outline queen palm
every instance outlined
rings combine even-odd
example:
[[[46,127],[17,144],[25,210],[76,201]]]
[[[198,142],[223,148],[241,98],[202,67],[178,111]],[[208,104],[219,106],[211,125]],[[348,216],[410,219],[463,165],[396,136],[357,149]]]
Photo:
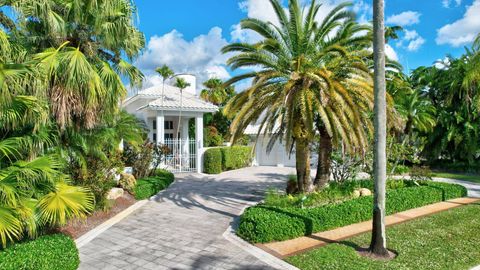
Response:
[[[165,84],[165,83],[167,79],[171,78],[174,74],[174,72],[166,65],[161,66],[163,67],[159,67],[155,70],[162,78],[162,99],[161,104],[163,109],[164,100]]]
[[[223,48],[223,53],[232,52],[240,53],[228,59],[228,64],[234,69],[239,68],[262,67],[258,70],[236,76],[225,84],[232,84],[247,78],[253,78],[252,85],[229,102],[224,110],[233,118],[231,128],[233,141],[242,136],[244,129],[251,123],[260,122],[259,133],[272,134],[268,149],[272,147],[276,140],[283,140],[288,150],[295,148],[298,187],[301,192],[310,192],[313,186],[310,177],[310,153],[309,146],[315,135],[315,121],[328,133],[329,140],[341,138],[343,143],[350,147],[359,149],[361,145],[366,143],[365,131],[360,123],[368,123],[362,114],[361,109],[368,109],[372,101],[371,83],[368,70],[362,63],[361,58],[345,48],[347,41],[340,38],[346,29],[362,29],[354,23],[355,17],[353,13],[346,10],[347,4],[338,5],[322,22],[316,23],[316,17],[320,6],[315,0],[304,12],[297,0],[289,1],[288,15],[278,0],[270,1],[280,24],[278,25],[251,18],[242,20],[241,24],[242,28],[251,30],[259,34],[263,39],[256,44],[238,43],[232,44]],[[354,63],[344,70],[357,75],[349,76],[341,73],[342,56]],[[356,101],[362,101],[356,106]],[[340,34],[336,34],[340,27]]]
[[[225,103],[231,96],[234,91],[232,86],[225,87],[223,81],[217,78],[211,78],[202,84],[207,88],[201,91],[200,96],[203,99],[216,105],[221,105]]]
[[[121,77],[128,79],[132,85],[138,85],[143,77],[140,71],[121,57],[125,56],[131,59],[137,56],[144,44],[144,36],[139,30],[135,28],[133,20],[135,9],[131,1],[126,0],[74,1],[65,1],[43,0],[38,1],[21,0],[17,1],[5,1],[13,8],[20,19],[13,32],[12,38],[22,40],[23,46],[31,52],[36,53],[35,60],[43,75],[36,78],[47,83],[46,94],[50,101],[50,110],[59,127],[63,129],[67,126],[74,124],[78,127],[92,128],[101,120],[102,116],[112,114],[117,110],[119,101],[126,95],[126,90]]]
[[[189,83],[184,79],[180,77],[177,77],[176,80],[175,86],[179,88],[180,90],[180,110],[179,117],[176,134],[178,135],[180,130],[181,125],[181,121],[183,108],[183,93],[184,89],[190,86],[190,83]]]

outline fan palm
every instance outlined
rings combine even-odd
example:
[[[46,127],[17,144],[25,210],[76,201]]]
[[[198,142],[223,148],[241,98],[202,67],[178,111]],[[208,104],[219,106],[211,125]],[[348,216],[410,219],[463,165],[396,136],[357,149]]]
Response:
[[[132,85],[138,85],[142,80],[143,76],[139,70],[121,57],[125,54],[130,60],[137,56],[144,43],[143,34],[135,28],[133,20],[135,9],[131,1],[125,0],[75,1],[31,0],[21,0],[8,3],[13,8],[20,19],[15,32],[15,36],[24,41],[24,47],[29,49],[29,52],[37,52],[35,59],[44,76],[37,77],[48,84],[46,95],[50,100],[50,110],[57,123],[62,129],[74,123],[79,127],[92,128],[101,120],[102,116],[114,113],[117,109],[120,99],[126,95],[126,90],[121,77],[128,79]]]
[[[262,67],[258,70],[239,75],[229,80],[226,84],[231,84],[247,78],[253,78],[252,86],[236,96],[227,104],[225,111],[234,118],[231,127],[233,141],[242,136],[244,129],[251,123],[260,122],[259,132],[271,134],[269,150],[277,139],[284,141],[288,150],[295,148],[298,187],[301,192],[309,192],[312,188],[310,177],[310,154],[309,145],[313,140],[317,127],[321,129],[321,133],[327,142],[343,143],[350,149],[361,149],[366,143],[366,131],[371,125],[364,113],[370,109],[373,101],[373,93],[371,79],[368,68],[362,63],[362,52],[348,51],[348,41],[356,41],[352,34],[367,29],[356,24],[354,14],[346,10],[349,4],[342,4],[337,7],[321,22],[317,23],[316,18],[320,5],[314,0],[305,13],[297,0],[289,1],[288,16],[278,0],[270,0],[271,4],[281,25],[250,18],[241,21],[242,28],[256,32],[264,39],[255,44],[237,43],[224,47],[223,52],[235,52],[240,53],[227,61],[232,68]],[[341,67],[349,61],[348,68]],[[357,40],[366,40],[359,36]],[[330,162],[324,159],[322,163]]]

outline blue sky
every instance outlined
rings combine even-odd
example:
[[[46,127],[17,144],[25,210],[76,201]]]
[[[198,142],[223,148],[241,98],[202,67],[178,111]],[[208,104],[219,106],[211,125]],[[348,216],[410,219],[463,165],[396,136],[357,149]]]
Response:
[[[189,72],[197,75],[200,82],[212,76],[227,78],[233,73],[224,64],[228,57],[218,52],[222,47],[232,41],[248,41],[255,40],[255,36],[238,28],[239,21],[248,16],[268,20],[274,20],[273,12],[270,8],[267,0],[178,0],[174,1],[160,0],[146,0],[137,2],[140,29],[146,34],[147,46],[143,55],[135,62],[147,76],[149,83],[154,84],[159,82],[153,71],[156,66],[167,64],[177,72]],[[464,46],[470,46],[474,34],[480,32],[480,0],[386,0],[386,12],[387,24],[401,25],[406,29],[399,40],[390,42],[388,50],[390,56],[399,60],[407,71],[422,65],[430,65],[438,59],[444,58],[446,54],[459,55],[464,51]],[[359,21],[370,21],[372,15],[371,0],[353,0],[354,10],[358,12]],[[317,0],[325,4],[320,14],[325,14],[329,9],[343,0]]]

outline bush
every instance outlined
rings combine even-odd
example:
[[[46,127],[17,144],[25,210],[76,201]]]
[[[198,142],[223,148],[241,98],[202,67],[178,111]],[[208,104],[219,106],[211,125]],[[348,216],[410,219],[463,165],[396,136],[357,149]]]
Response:
[[[206,150],[204,154],[204,172],[208,174],[217,174],[222,172],[222,152],[220,148],[212,148],[207,150]]]
[[[233,170],[249,166],[251,162],[252,158],[252,148],[247,146],[232,146],[230,147],[225,147],[221,148],[222,154],[222,168],[224,171],[229,170]]]
[[[204,172],[210,174],[217,174],[223,171],[232,170],[241,168],[249,166],[251,162],[252,158],[251,152],[252,148],[248,146],[232,146],[230,147],[226,147],[212,148],[207,150],[204,155]]]
[[[74,270],[78,268],[80,260],[79,259],[78,251],[74,242],[71,238],[62,234],[56,234],[39,237],[35,240],[19,243],[13,245],[0,252],[0,269],[9,270]]]
[[[212,147],[219,146],[223,145],[224,140],[222,135],[218,133],[218,131],[215,126],[211,126],[204,128],[204,143],[205,147]]]
[[[127,191],[131,193],[133,193],[133,190],[137,183],[135,178],[133,175],[125,173],[122,173],[120,177],[119,184],[120,187]]]
[[[155,176],[149,177],[144,178],[137,180],[137,184],[133,190],[134,195],[137,200],[141,200],[149,198],[157,193],[162,190],[167,188],[174,180],[173,174],[167,171],[161,170],[155,170]]]
[[[237,234],[246,240],[255,243],[262,243],[274,241],[281,241],[332,229],[372,219],[372,210],[373,196],[367,196],[349,200],[336,204],[330,204],[319,207],[302,209],[297,207],[277,207],[265,205],[258,205],[247,209],[241,218]],[[387,202],[386,209],[387,215],[430,204],[455,198],[467,196],[467,189],[460,185],[432,182],[417,182],[421,185],[418,186],[411,180],[407,187],[387,190]],[[373,185],[372,181],[360,181],[367,182],[364,186]]]

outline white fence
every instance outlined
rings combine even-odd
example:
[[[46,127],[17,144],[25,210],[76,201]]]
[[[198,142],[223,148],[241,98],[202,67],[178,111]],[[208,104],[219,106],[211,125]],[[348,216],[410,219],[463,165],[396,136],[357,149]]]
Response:
[[[197,145],[194,139],[183,140],[185,139],[166,139],[164,143],[170,150],[168,154],[165,157],[164,165],[167,170],[175,173],[178,172],[196,172],[197,168]]]

